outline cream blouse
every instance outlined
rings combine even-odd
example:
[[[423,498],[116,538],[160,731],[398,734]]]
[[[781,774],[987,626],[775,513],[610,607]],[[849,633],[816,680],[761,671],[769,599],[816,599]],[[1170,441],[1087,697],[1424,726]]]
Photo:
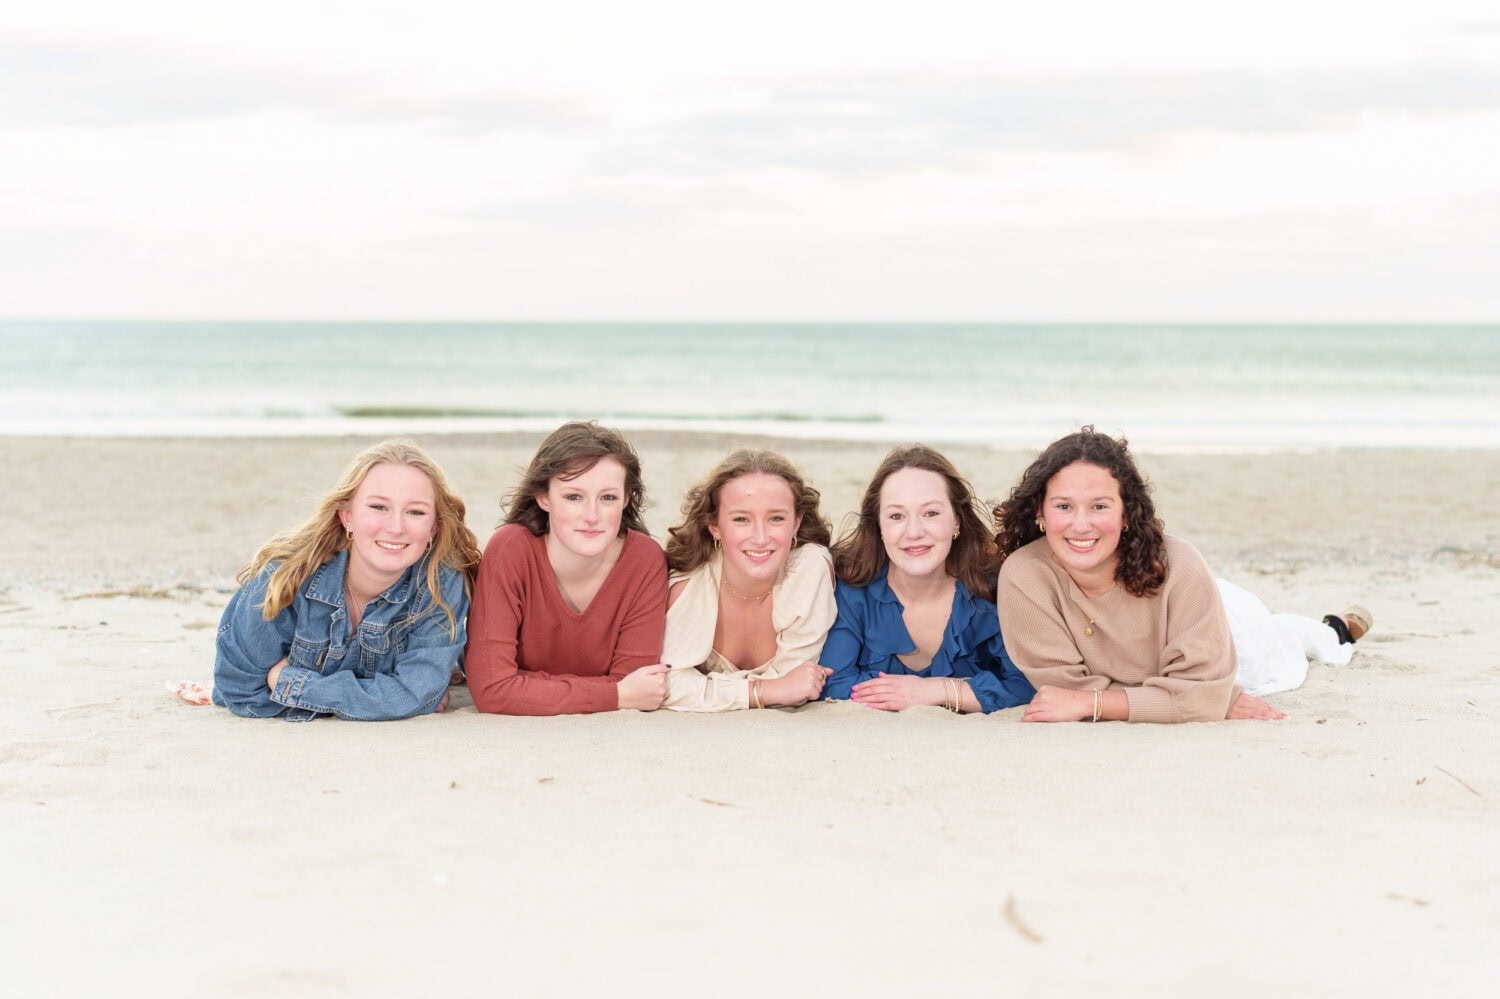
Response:
[[[708,563],[686,574],[672,573],[668,582],[669,590],[684,579],[687,583],[667,612],[662,661],[672,667],[667,675],[668,692],[663,706],[672,710],[710,712],[749,708],[749,679],[775,679],[806,661],[816,662],[837,615],[831,555],[823,545],[807,544],[793,549],[771,594],[772,623],[777,635],[777,652],[766,662],[749,670],[740,670],[713,649],[723,558],[717,551]]]

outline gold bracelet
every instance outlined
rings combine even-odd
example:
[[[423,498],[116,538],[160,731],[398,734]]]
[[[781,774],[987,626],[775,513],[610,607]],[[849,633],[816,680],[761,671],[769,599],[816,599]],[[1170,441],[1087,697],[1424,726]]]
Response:
[[[1097,723],[1100,719],[1101,710],[1100,691],[1094,690],[1094,702],[1092,722]]]
[[[752,707],[759,709],[764,709],[764,705],[760,689],[761,680],[752,678],[749,682],[752,701]]]

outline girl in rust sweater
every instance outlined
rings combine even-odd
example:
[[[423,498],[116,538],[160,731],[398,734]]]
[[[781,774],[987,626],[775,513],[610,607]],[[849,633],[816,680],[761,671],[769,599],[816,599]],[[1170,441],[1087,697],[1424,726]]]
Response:
[[[592,422],[569,422],[545,438],[533,459],[522,484],[510,496],[506,520],[488,542],[481,562],[470,615],[466,668],[473,701],[480,712],[522,715],[552,715],[624,709],[655,710],[665,695],[665,667],[660,664],[666,600],[666,565],[661,547],[645,533],[640,514],[644,499],[637,453],[619,433]]]

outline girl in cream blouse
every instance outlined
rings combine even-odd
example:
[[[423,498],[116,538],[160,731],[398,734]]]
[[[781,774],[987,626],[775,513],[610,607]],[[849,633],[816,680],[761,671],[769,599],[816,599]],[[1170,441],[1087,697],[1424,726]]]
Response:
[[[829,525],[819,512],[819,494],[782,455],[762,450],[739,450],[731,454],[684,498],[681,523],[670,530],[666,548],[670,577],[663,660],[669,667],[665,708],[682,711],[718,711],[798,705],[818,699],[830,671],[816,662],[836,614]]]

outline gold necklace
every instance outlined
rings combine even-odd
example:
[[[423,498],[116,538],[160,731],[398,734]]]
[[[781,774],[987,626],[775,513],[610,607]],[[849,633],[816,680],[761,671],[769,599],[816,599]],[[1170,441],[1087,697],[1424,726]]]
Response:
[[[351,627],[356,627],[362,620],[363,611],[368,604],[368,600],[360,601],[355,595],[347,581],[344,586],[344,594],[346,598],[346,616],[350,619]]]
[[[757,596],[748,596],[737,591],[729,582],[726,576],[721,578],[722,583],[732,594],[739,599],[752,602],[763,602],[771,593],[773,589],[769,589],[764,593]]]
[[[1092,637],[1094,633],[1093,626],[1097,616],[1097,612],[1094,616],[1090,616],[1085,627],[1084,632],[1085,636]],[[1091,598],[1091,601],[1095,599],[1100,600],[1109,595],[1116,588],[1113,582],[1098,598]]]

